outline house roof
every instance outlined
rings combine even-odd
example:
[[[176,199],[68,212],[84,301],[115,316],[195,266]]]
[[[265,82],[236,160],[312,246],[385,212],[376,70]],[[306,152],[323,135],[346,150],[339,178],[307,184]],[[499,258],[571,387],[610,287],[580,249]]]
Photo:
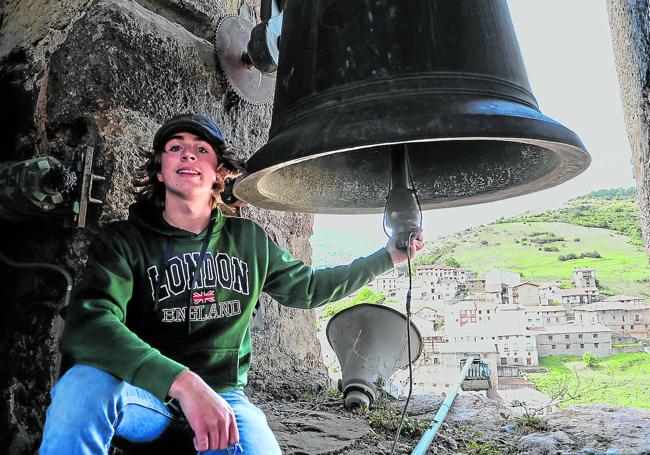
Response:
[[[585,288],[577,288],[561,289],[557,291],[557,295],[562,296],[569,296],[588,295],[589,292],[593,292],[598,291],[598,288],[592,287],[587,287]]]
[[[558,334],[583,333],[596,332],[611,332],[611,329],[603,324],[596,323],[594,324],[566,324],[545,326],[536,328],[536,331],[541,332],[537,334],[549,334],[547,335]]]
[[[639,300],[643,301],[643,297],[634,296],[620,295],[616,295],[614,296],[610,296],[604,297],[601,301],[613,302],[628,301],[635,300]]]
[[[575,308],[575,311],[587,311],[591,312],[596,311],[602,311],[625,310],[629,311],[632,310],[642,310],[646,309],[650,311],[650,307],[642,302],[632,302],[610,301],[600,301],[598,302],[594,302],[590,304],[582,305],[579,307]]]
[[[462,270],[457,268],[448,266],[441,264],[431,264],[427,265],[423,265],[417,266],[417,270]]]
[[[522,320],[518,324],[518,319],[511,317],[499,318],[488,321],[470,324],[462,326],[450,326],[445,328],[445,332],[449,337],[476,336],[521,336],[529,334]]]
[[[502,292],[502,288],[501,284],[486,284],[485,287],[485,292],[488,293],[496,293],[496,292],[500,293]]]
[[[494,343],[483,341],[476,342],[458,342],[440,343],[436,343],[435,348],[436,351],[442,353],[492,353],[497,352],[497,350]]]
[[[524,307],[524,311],[527,312],[566,312],[566,309],[563,307],[558,305],[550,306],[546,306],[538,305],[540,306],[536,306]]]
[[[581,267],[583,268],[578,268],[574,269],[574,272],[583,271],[581,272],[591,271],[595,271],[595,269],[586,267]]]
[[[513,288],[515,288],[528,285],[529,286],[533,286],[539,288],[539,285],[527,282],[522,283],[514,285],[508,287]]]

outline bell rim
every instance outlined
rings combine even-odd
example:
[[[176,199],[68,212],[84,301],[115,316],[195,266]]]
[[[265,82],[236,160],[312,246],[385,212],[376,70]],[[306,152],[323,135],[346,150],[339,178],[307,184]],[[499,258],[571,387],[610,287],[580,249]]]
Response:
[[[430,202],[420,201],[422,210],[428,210],[458,207],[494,202],[515,197],[523,196],[558,186],[583,173],[591,164],[591,157],[585,149],[565,142],[516,137],[474,136],[457,138],[446,137],[417,140],[388,142],[327,151],[276,164],[248,174],[236,184],[233,191],[236,197],[258,207],[273,210],[317,214],[375,214],[384,212],[384,206],[368,207],[311,207],[299,206],[277,201],[269,194],[265,194],[260,188],[260,183],[268,176],[279,169],[305,161],[328,155],[372,148],[380,145],[384,146],[413,143],[459,141],[488,141],[522,143],[540,146],[552,152],[560,161],[558,165],[548,173],[532,181],[493,191],[465,197],[442,199]],[[556,125],[567,131],[572,132],[556,122]],[[259,150],[263,151],[272,141]],[[582,144],[576,136],[578,144]]]

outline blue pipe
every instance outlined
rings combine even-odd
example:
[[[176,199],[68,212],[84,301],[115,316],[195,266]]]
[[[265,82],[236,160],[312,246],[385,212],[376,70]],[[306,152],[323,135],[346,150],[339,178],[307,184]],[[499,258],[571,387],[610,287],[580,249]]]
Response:
[[[424,455],[435,437],[451,406],[474,361],[474,357],[471,356],[466,359],[466,362],[460,373],[459,378],[452,391],[443,402],[435,416],[432,424],[422,437],[410,455]]]

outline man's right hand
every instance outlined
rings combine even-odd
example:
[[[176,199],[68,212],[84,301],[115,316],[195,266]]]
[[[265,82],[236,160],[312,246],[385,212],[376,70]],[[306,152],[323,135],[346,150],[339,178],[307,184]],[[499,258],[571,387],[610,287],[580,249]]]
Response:
[[[237,443],[240,440],[234,412],[226,401],[209,387],[197,374],[188,370],[179,375],[171,385],[168,395],[177,400],[195,435],[193,440],[196,451],[215,450],[222,450]]]

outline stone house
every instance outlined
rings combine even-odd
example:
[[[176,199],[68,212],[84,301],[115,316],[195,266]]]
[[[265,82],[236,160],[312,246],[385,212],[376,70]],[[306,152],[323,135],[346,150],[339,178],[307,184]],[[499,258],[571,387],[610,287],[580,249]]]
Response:
[[[467,280],[466,285],[466,291],[469,293],[474,292],[478,292],[482,293],[485,292],[485,279],[471,278]]]
[[[589,304],[598,300],[599,300],[599,289],[595,288],[580,288],[560,289],[557,293],[561,300],[562,305],[567,309],[572,309],[580,305]]]
[[[509,303],[524,306],[540,306],[540,299],[539,286],[531,283],[521,283],[507,288]]]
[[[612,330],[605,325],[596,323],[589,323],[585,324],[573,324],[546,326],[534,329],[536,334],[537,351],[540,357],[556,355],[569,355],[580,356],[587,352],[591,352],[598,357],[606,357],[612,355]]]
[[[369,286],[374,290],[381,293],[388,294],[392,292],[397,290],[399,286],[399,278],[398,274],[397,269],[393,269],[377,277],[373,281]]]
[[[509,299],[506,286],[500,283],[494,284],[488,284],[486,281],[485,288],[485,297],[487,301],[497,304],[505,304],[509,303]]]
[[[596,288],[597,286],[595,274],[595,270],[591,268],[576,268],[573,272],[574,283],[577,288]]]
[[[561,325],[567,323],[567,311],[564,307],[560,306],[545,306],[547,307],[533,308],[527,309],[526,311],[532,314],[537,314],[541,320],[543,325]]]
[[[582,306],[575,309],[575,321],[583,323],[599,323],[608,327],[612,330],[612,334],[618,336],[624,336],[639,337],[643,338],[650,337],[650,306],[646,305],[643,300],[637,297],[621,296],[613,296],[601,301]]]
[[[429,265],[422,265],[417,267],[416,270],[417,276],[424,277],[430,277],[432,282],[436,282],[440,279],[445,278],[450,278],[455,280],[460,284],[465,284],[468,278],[472,275],[470,271],[462,268],[457,268],[439,264],[431,264]]]

